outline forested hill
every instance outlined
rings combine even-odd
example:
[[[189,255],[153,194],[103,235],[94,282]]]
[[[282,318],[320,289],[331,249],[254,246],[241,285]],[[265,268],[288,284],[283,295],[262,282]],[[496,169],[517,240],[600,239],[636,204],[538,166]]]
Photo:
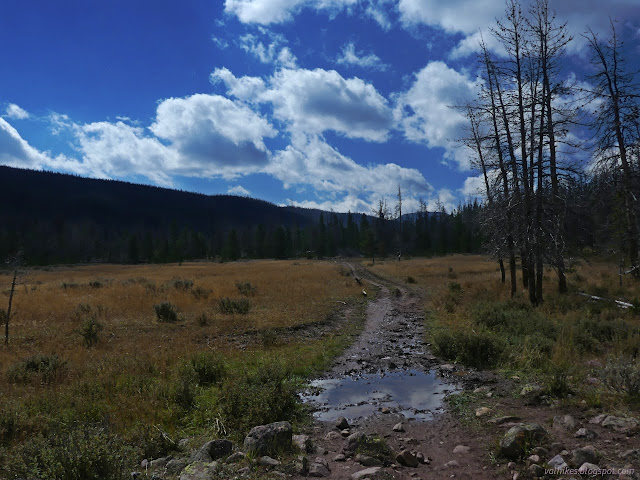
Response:
[[[160,262],[204,258],[285,258],[297,256],[331,256],[339,253],[383,255],[401,248],[419,253],[455,251],[467,251],[479,249],[479,240],[458,225],[456,231],[462,246],[458,248],[449,247],[448,232],[455,226],[443,224],[443,218],[426,213],[405,221],[402,240],[395,221],[358,214],[337,213],[294,207],[280,207],[265,201],[250,198],[224,195],[212,196],[116,181],[92,179],[57,173],[17,169],[0,165],[0,260],[22,250],[26,263],[33,264],[96,262]]]

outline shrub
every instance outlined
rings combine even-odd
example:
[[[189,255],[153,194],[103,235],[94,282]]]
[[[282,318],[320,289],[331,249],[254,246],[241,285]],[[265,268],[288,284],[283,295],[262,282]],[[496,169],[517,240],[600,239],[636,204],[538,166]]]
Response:
[[[177,309],[174,305],[167,301],[154,305],[154,309],[156,314],[157,319],[159,322],[163,322],[174,323],[178,321]]]
[[[62,282],[60,287],[66,290],[67,289],[78,288],[79,286],[79,284],[75,282]]]
[[[466,365],[479,368],[492,367],[498,363],[505,348],[503,342],[496,336],[487,332],[455,331],[441,330],[435,333],[433,339],[435,354],[440,357],[447,360],[456,360]]]
[[[126,480],[129,476],[128,467],[134,459],[134,450],[126,445],[119,437],[111,433],[103,426],[82,425],[69,427],[52,432],[46,437],[39,435],[30,439],[10,452],[5,459],[3,468],[6,478],[36,478],[66,480],[91,479],[112,480]]]
[[[220,299],[218,303],[221,313],[226,314],[231,314],[235,313],[242,314],[246,314],[249,312],[251,305],[248,299],[231,299],[226,297]]]
[[[448,285],[449,292],[450,292],[453,294],[461,293],[461,287],[460,283],[456,282],[450,282]]]
[[[527,304],[507,301],[502,303],[484,303],[479,305],[473,313],[473,318],[477,324],[490,330],[496,333],[511,335],[517,337],[523,337],[527,335],[541,334],[543,336],[549,338],[556,338],[557,334],[557,328],[553,321]]]
[[[640,361],[636,358],[621,356],[614,358],[609,358],[601,374],[603,382],[614,391],[623,391],[631,397],[636,398],[640,398]]]
[[[250,296],[255,295],[257,289],[255,285],[254,285],[249,282],[236,282],[236,286],[240,294],[247,296]]]
[[[186,291],[192,288],[194,284],[194,281],[190,279],[182,279],[178,277],[174,277],[168,282],[168,286],[169,286],[175,289],[180,290]]]
[[[63,376],[66,371],[66,362],[62,360],[56,355],[48,355],[38,354],[20,361],[10,367],[7,373],[9,383],[27,383],[37,378],[44,384],[48,384]]]
[[[415,278],[411,276],[407,276],[405,280],[405,283],[411,284],[415,284],[416,282]]]
[[[401,297],[402,295],[402,291],[398,288],[396,287],[394,291],[395,298],[396,297]]]
[[[384,465],[389,465],[393,463],[394,457],[393,452],[385,440],[377,435],[365,435],[358,443],[356,449],[356,453],[368,456],[373,457],[383,462]]]
[[[227,377],[221,388],[219,403],[223,424],[231,431],[235,432],[239,436],[245,435],[252,427],[278,421],[291,420],[295,419],[301,411],[297,389],[297,384],[292,377],[289,369],[277,363],[266,366],[259,366],[253,371],[244,373],[239,376]]]
[[[195,298],[196,300],[200,300],[207,299],[212,291],[207,289],[199,286],[191,290],[191,292]]]
[[[209,323],[209,319],[206,313],[204,312],[197,317],[196,321],[198,325],[198,326],[203,327],[208,325]]]
[[[98,343],[99,339],[99,332],[103,329],[103,325],[97,321],[95,316],[91,316],[86,318],[77,332],[83,337],[83,342],[86,348],[90,348],[94,346]]]

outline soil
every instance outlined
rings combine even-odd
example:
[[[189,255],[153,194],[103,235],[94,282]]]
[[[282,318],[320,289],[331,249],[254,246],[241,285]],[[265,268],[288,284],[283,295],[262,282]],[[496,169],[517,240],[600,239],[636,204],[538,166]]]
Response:
[[[315,446],[315,452],[308,454],[309,463],[319,456],[328,463],[331,479],[350,479],[352,474],[369,467],[357,463],[354,456],[340,457],[347,442],[345,435],[357,432],[382,437],[396,454],[404,449],[422,453],[427,461],[413,468],[402,466],[396,461],[382,470],[395,479],[451,479],[531,478],[526,460],[511,464],[499,455],[499,441],[507,430],[517,422],[539,422],[550,434],[540,453],[541,465],[559,453],[592,444],[602,455],[600,466],[635,466],[636,476],[615,475],[610,478],[637,478],[640,456],[621,459],[619,453],[640,448],[640,439],[636,432],[619,433],[588,422],[602,412],[580,406],[567,407],[562,404],[542,405],[528,405],[518,393],[523,385],[516,379],[506,379],[491,372],[480,372],[441,362],[433,356],[424,342],[424,303],[419,290],[378,277],[359,265],[346,264],[354,278],[363,279],[378,289],[376,298],[368,306],[366,323],[362,334],[335,362],[333,368],[315,383],[320,386],[331,386],[337,383],[361,382],[362,397],[347,406],[334,404],[321,390],[306,392],[304,399],[317,407],[316,420],[306,431]],[[425,410],[410,404],[416,399],[398,400],[368,387],[375,380],[399,376],[405,386],[426,378],[430,380],[417,390],[439,397]],[[447,409],[447,402],[442,401],[445,395],[465,395],[470,402],[466,407],[466,414]],[[598,437],[589,440],[576,438],[575,433],[581,427],[590,428]],[[518,420],[498,425],[487,420],[504,415],[516,416]],[[576,422],[565,427],[553,418],[570,414]],[[342,415],[348,419],[349,429],[341,430],[336,427],[337,418]],[[483,406],[491,409],[487,416],[475,417],[475,409]],[[402,424],[402,431],[393,431],[398,422]],[[552,478],[573,478],[557,475]]]

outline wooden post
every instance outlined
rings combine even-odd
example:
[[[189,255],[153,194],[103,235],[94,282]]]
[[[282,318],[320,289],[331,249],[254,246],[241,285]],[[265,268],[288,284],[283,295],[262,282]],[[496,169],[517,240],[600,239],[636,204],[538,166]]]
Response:
[[[9,336],[9,322],[11,315],[12,301],[15,289],[16,282],[18,270],[15,269],[10,292],[8,308],[6,313],[5,324],[5,346],[8,346]]]

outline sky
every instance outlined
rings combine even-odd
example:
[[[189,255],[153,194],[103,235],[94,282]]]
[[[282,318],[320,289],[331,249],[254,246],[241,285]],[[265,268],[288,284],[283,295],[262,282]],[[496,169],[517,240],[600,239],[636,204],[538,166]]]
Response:
[[[395,205],[398,186],[403,192],[403,211],[415,211],[421,198],[432,211],[440,204],[450,210],[477,193],[478,173],[471,168],[471,152],[458,142],[467,123],[455,106],[475,98],[478,90],[477,51],[481,33],[490,49],[500,56],[500,46],[490,38],[489,29],[504,12],[504,2],[497,0],[137,0],[24,0],[0,3],[0,165],[70,173],[97,178],[109,178],[209,194],[245,195],[283,205],[369,213],[382,198]],[[549,0],[573,37],[561,75],[582,79],[589,71],[589,56],[582,33],[588,28],[606,37],[610,18],[617,19],[632,58],[640,58],[640,0]]]

